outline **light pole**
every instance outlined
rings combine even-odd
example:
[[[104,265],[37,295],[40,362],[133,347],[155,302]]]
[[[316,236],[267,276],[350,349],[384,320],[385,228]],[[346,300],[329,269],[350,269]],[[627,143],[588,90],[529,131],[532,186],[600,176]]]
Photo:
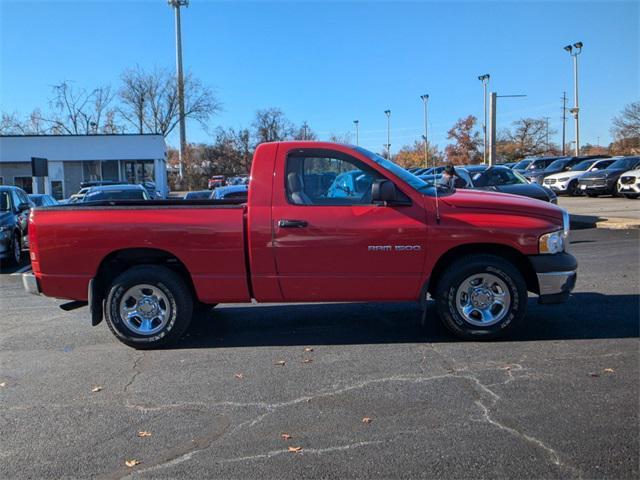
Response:
[[[572,113],[574,117],[575,127],[575,156],[579,155],[580,148],[579,129],[579,106],[578,83],[578,62],[577,58],[581,51],[583,46],[583,42],[577,42],[572,45],[565,46],[564,48],[573,58],[574,80],[574,107],[570,109],[570,113]]]
[[[175,14],[176,51],[177,85],[179,116],[179,130],[180,138],[179,161],[179,179],[183,180],[183,164],[186,151],[186,135],[184,97],[184,83],[182,63],[181,23],[180,12],[180,7],[184,6],[188,6],[189,0],[168,0],[168,4],[174,8]]]
[[[387,157],[390,161],[391,157],[391,153],[390,134],[390,121],[391,111],[389,110],[385,110],[384,112],[387,117],[387,142],[386,146],[387,152]]]
[[[419,97],[423,100],[424,108],[424,143],[425,167],[428,167],[428,108],[428,103],[429,95],[425,94]]]
[[[353,122],[355,126],[356,138],[356,146],[359,146],[359,120],[354,120]]]
[[[490,74],[484,74],[477,77],[482,82],[483,86],[484,98],[484,109],[483,132],[483,163],[487,164],[487,89],[490,78]]]

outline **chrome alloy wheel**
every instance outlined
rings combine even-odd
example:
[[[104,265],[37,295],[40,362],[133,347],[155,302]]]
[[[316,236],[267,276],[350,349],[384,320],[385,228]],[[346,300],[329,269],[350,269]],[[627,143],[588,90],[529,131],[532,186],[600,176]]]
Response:
[[[128,289],[121,298],[119,305],[120,316],[128,328],[135,333],[144,336],[149,336],[154,334],[163,329],[170,317],[170,303],[165,293],[156,286],[145,284],[139,284]]]
[[[501,321],[508,313],[511,303],[511,296],[505,282],[496,275],[489,273],[480,273],[469,276],[461,283],[456,292],[455,305],[458,312],[468,323],[476,326],[485,327],[493,325]]]

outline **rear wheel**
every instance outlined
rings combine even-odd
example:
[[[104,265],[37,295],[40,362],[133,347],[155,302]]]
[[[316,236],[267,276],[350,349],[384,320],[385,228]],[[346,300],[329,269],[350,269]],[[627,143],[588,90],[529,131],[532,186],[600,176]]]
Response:
[[[593,198],[598,197],[598,194],[596,193],[590,193],[588,192],[586,193],[588,197]]]
[[[166,267],[149,265],[133,267],[120,275],[113,281],[107,295],[105,315],[109,328],[121,342],[138,349],[149,349],[168,344],[179,339],[187,329],[191,321],[193,306],[193,299],[190,290],[180,276]]]
[[[625,193],[624,196],[629,199],[636,199],[640,196],[639,194],[635,194]]]
[[[445,326],[457,336],[464,339],[493,339],[501,336],[521,322],[525,315],[527,303],[527,290],[525,281],[519,271],[510,263],[500,257],[492,255],[471,255],[460,259],[451,265],[440,278],[437,285],[436,302],[438,314]]]

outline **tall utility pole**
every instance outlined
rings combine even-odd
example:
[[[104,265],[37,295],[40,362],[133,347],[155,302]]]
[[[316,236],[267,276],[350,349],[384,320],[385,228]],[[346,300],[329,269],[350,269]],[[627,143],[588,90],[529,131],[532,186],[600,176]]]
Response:
[[[419,97],[423,100],[424,108],[424,150],[425,162],[424,166],[427,167],[429,166],[428,159],[428,103],[429,95],[425,94]]]
[[[355,126],[356,138],[356,146],[359,146],[359,120],[354,120],[353,122]]]
[[[578,57],[583,47],[583,42],[577,42],[572,45],[565,46],[564,48],[573,58],[574,88],[574,107],[569,111],[574,115],[575,129],[575,156],[579,155],[580,148],[579,129],[579,107],[578,84]]]
[[[566,92],[563,92],[563,96],[562,101],[563,99],[562,116],[562,155],[565,156],[566,154],[566,109],[567,111],[566,104],[567,99],[566,96]]]
[[[391,153],[390,132],[390,121],[391,111],[389,110],[385,110],[384,112],[387,117],[387,142],[386,146],[387,152],[387,157],[390,161],[391,157]]]
[[[489,165],[494,165],[496,160],[496,146],[497,142],[496,133],[496,120],[497,98],[506,98],[525,97],[527,96],[522,94],[516,95],[499,95],[495,92],[491,92],[489,102]]]
[[[308,125],[306,121],[304,121],[302,126],[303,134],[303,140],[308,140]]]
[[[487,164],[487,89],[490,78],[490,74],[479,75],[478,79],[482,82],[483,86],[484,96],[484,110],[483,133],[483,163]]]
[[[188,0],[168,0],[168,4],[174,8],[175,14],[176,51],[177,81],[179,116],[180,150],[179,148],[179,179],[182,180],[184,166],[183,164],[186,153],[186,130],[185,121],[184,90],[184,81],[182,63],[181,21],[180,10],[181,6],[188,6]]]

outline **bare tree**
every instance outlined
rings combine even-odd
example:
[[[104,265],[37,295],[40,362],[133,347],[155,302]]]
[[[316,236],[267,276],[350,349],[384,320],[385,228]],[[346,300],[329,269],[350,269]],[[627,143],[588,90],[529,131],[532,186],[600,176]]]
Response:
[[[310,127],[305,120],[296,131],[293,135],[293,140],[301,140],[314,141],[318,139],[317,135]]]
[[[267,108],[269,109],[258,110],[255,115],[255,118],[252,124],[254,139],[257,144],[268,142],[281,141],[294,137],[295,129],[292,123],[288,120],[280,109],[276,108]]]
[[[18,113],[16,112],[9,113],[3,112],[0,118],[0,134],[9,135],[42,135],[48,133],[50,129],[46,123],[42,118],[42,115],[39,109],[35,109],[25,119],[21,119]]]
[[[555,129],[548,128],[547,120],[543,119],[525,118],[512,123],[513,130],[506,133],[506,140],[513,144],[513,152],[516,157],[521,157],[541,154],[556,147],[547,142],[548,137],[558,133]]]
[[[328,141],[330,142],[344,144],[350,144],[352,140],[350,139],[352,138],[351,133],[347,132],[343,133],[334,133],[332,132],[329,136]]]
[[[121,104],[118,112],[127,124],[134,127],[138,133],[154,133],[166,136],[176,127],[179,121],[177,82],[174,74],[167,69],[158,69],[148,72],[139,67],[123,71],[121,78],[123,84],[119,92]],[[205,86],[190,74],[184,77],[185,118],[195,120],[206,128],[211,117],[222,108],[211,89]]]
[[[612,121],[613,125],[611,129],[611,133],[616,140],[640,138],[640,101],[636,101],[625,106],[619,116],[614,117]]]

